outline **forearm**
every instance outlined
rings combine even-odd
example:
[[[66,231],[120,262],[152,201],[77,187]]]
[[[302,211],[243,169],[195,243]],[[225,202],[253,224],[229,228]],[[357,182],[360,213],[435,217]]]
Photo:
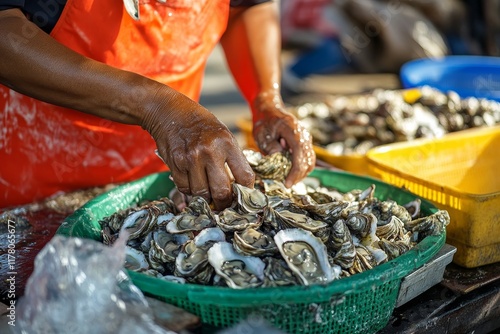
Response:
[[[221,40],[221,44],[225,52],[228,65],[245,99],[251,104],[259,94],[272,91],[279,92],[280,76],[280,54],[281,46],[278,7],[274,1],[245,8],[232,8],[227,29]]]
[[[59,43],[25,18],[21,11],[15,9],[0,11],[0,32],[3,37],[0,40],[0,53],[2,57],[0,64],[0,82],[16,91],[43,101],[57,105],[74,109],[122,123],[140,125],[143,116],[148,106],[145,102],[146,92],[164,89],[160,84],[141,76],[114,68],[82,56]]]

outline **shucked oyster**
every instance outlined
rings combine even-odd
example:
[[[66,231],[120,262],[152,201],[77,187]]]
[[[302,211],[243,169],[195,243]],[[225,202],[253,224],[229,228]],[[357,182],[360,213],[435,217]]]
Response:
[[[268,202],[267,196],[257,189],[252,189],[236,183],[233,183],[233,190],[236,195],[237,204],[236,206],[241,213],[256,213],[263,210],[267,206]]]
[[[227,208],[215,216],[217,225],[225,232],[240,231],[244,230],[248,228],[257,228],[261,225],[262,221],[261,217],[255,213],[240,214],[235,210],[231,208]]]
[[[217,274],[221,276],[229,287],[239,289],[244,288],[257,287],[262,285],[264,277],[264,269],[265,265],[263,261],[257,257],[245,256],[238,254],[230,243],[226,242],[217,242],[208,251],[208,260],[215,270]]]
[[[271,287],[292,285],[296,285],[301,284],[297,278],[283,259],[279,259],[272,257],[266,257],[262,260],[267,264],[264,271],[264,287]]]
[[[206,228],[215,226],[215,217],[209,205],[204,198],[195,195],[191,200],[188,206],[181,213],[170,220],[166,226],[167,232],[175,234],[184,233],[191,231],[200,231]]]
[[[198,234],[194,239],[187,242],[182,246],[181,250],[177,256],[175,266],[175,274],[185,278],[189,281],[205,284],[210,280],[213,273],[213,268],[208,265],[208,257],[207,252],[212,245],[216,242],[225,241],[225,236],[221,229],[216,227],[217,228],[207,228]]]
[[[308,285],[320,283],[325,284],[330,282],[340,274],[340,267],[338,267],[338,273],[334,273],[334,269],[329,265],[326,246],[310,232],[300,229],[286,229],[278,232],[274,237],[277,247],[290,268],[299,278],[304,285]]]
[[[233,243],[235,250],[244,255],[262,256],[267,255],[273,255],[278,253],[278,250],[274,241],[273,238],[266,234],[252,228],[248,228],[243,231],[234,233]]]

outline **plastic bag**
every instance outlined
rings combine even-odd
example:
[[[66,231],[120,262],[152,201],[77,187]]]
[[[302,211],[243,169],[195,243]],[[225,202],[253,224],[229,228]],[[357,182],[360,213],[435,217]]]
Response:
[[[111,248],[91,239],[69,238],[57,235],[46,245],[36,257],[34,270],[27,283],[25,293],[18,303],[18,325],[14,328],[22,333],[69,333],[73,334],[84,333],[174,333],[159,326],[154,322],[151,310],[142,292],[131,282],[126,273],[122,270],[125,259],[125,244],[128,236],[124,232]]]

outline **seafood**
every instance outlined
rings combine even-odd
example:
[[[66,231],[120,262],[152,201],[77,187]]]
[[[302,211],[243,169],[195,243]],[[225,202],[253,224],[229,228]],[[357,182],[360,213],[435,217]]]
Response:
[[[334,271],[328,261],[326,246],[310,232],[300,229],[288,229],[279,231],[274,237],[277,247],[285,260],[292,271],[294,271],[301,280],[304,285],[309,285],[317,283],[327,283],[338,277],[334,277]]]
[[[291,154],[287,151],[283,153],[281,152],[277,152],[273,154],[265,156],[258,152],[249,149],[245,149],[243,152],[247,159],[247,160],[258,178],[265,179],[271,179],[279,181],[284,181],[290,170],[292,165],[291,160]]]
[[[181,211],[175,208],[170,200],[165,199],[142,203],[138,207],[125,210],[101,220],[103,243],[112,244],[121,232],[128,233],[126,268],[172,282],[222,286],[236,289],[264,287],[323,284],[369,270],[408,251],[426,236],[441,233],[449,222],[449,214],[444,210],[428,216],[422,216],[419,199],[401,206],[393,200],[381,200],[375,197],[375,185],[343,193],[322,186],[318,179],[309,178],[288,190],[282,182],[272,179],[256,179],[255,190],[233,183],[233,202],[230,207],[216,213],[202,197],[190,197]]]
[[[419,89],[417,98],[409,98],[404,90],[387,90],[377,89],[364,94],[349,96],[326,96],[323,101],[305,103],[290,107],[289,111],[297,117],[311,134],[314,144],[325,148],[334,155],[366,154],[369,149],[380,145],[403,141],[408,141],[418,138],[439,138],[445,134],[470,128],[486,126],[494,126],[500,122],[500,102],[472,97],[462,99],[454,92],[441,92],[425,85]]]
[[[244,288],[261,286],[264,279],[264,272],[265,264],[260,258],[241,255],[234,251],[234,249],[230,243],[226,242],[217,242],[208,251],[208,260],[217,273],[219,275],[223,278],[228,286],[239,289]]]
[[[217,225],[225,232],[238,231],[242,231],[248,228],[257,228],[261,225],[262,221],[261,217],[255,213],[250,213],[242,214],[238,213],[235,209],[231,208],[227,208],[217,215],[216,218]]]
[[[242,231],[234,233],[233,245],[236,251],[244,255],[253,255],[257,256],[266,255],[272,255],[277,254],[278,250],[274,241],[273,238],[266,234],[252,228],[248,228]]]
[[[139,270],[145,270],[149,269],[149,265],[143,253],[131,247],[127,246],[126,248],[125,267],[126,269],[138,271]]]
[[[233,183],[233,190],[236,195],[237,202],[236,206],[240,211],[242,213],[250,213],[257,212],[261,210],[268,205],[268,201],[267,196],[257,189],[251,189],[247,187],[240,185],[236,183]]]
[[[184,233],[192,231],[200,231],[206,228],[215,226],[215,216],[209,205],[204,198],[196,196],[192,198],[187,207],[180,214],[173,217],[166,226],[167,232],[175,234],[180,233]]]

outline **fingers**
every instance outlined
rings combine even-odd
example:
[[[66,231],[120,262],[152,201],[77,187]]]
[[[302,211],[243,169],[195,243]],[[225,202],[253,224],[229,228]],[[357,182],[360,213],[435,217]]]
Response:
[[[215,210],[220,211],[230,206],[232,202],[233,196],[231,183],[231,179],[224,168],[218,168],[212,164],[207,167],[207,174],[210,175],[209,180],[209,184],[207,184],[207,189],[210,193],[211,197]]]
[[[294,184],[298,182],[308,175],[313,169],[315,165],[316,159],[312,143],[312,139],[308,131],[304,127],[299,124],[292,135],[286,135],[283,137],[287,143],[292,154],[292,168],[285,181],[285,186],[289,188]]]
[[[227,157],[227,164],[229,168],[232,172],[234,177],[234,181],[239,184],[250,188],[254,188],[255,175],[253,171],[241,150],[238,149]]]
[[[292,168],[285,181],[285,186],[289,188],[294,184],[300,181],[312,171],[315,165],[316,157],[313,149],[312,138],[310,134],[294,117],[287,113],[282,112],[273,118],[263,120],[255,123],[254,128],[254,136],[261,150],[265,154],[270,154],[283,151],[288,149],[292,154]]]
[[[217,211],[223,210],[231,205],[233,199],[232,182],[236,182],[248,187],[253,188],[255,178],[252,170],[245,157],[239,148],[237,146],[221,150],[217,150],[218,154],[208,154],[200,153],[191,155],[191,159],[186,159],[180,156],[172,163],[171,176],[179,191],[186,195],[196,196],[200,196],[207,200],[207,202],[212,203]],[[208,152],[213,152],[213,150],[208,150]]]

